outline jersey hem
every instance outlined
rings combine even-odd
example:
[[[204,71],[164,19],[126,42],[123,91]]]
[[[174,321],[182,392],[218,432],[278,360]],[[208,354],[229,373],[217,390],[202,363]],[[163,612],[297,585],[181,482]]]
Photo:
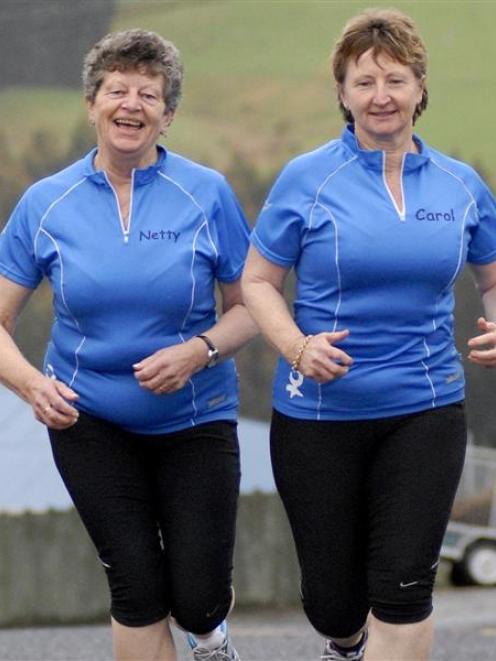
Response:
[[[273,407],[276,411],[289,417],[302,420],[337,421],[343,421],[366,420],[388,418],[439,408],[464,401],[464,392],[457,392],[456,394],[437,397],[434,405],[429,405],[424,402],[400,407],[393,409],[378,409],[374,412],[346,411],[314,411],[297,411],[283,405],[279,402],[274,402]]]
[[[122,425],[118,423],[111,421],[114,424],[129,432],[142,435],[159,435],[171,433],[192,428],[205,423],[221,421],[227,421],[238,422],[238,409],[229,411],[220,411],[210,414],[199,415],[193,418],[174,424],[169,424],[155,427],[152,429],[148,428]],[[93,415],[90,411],[85,411],[90,414]]]

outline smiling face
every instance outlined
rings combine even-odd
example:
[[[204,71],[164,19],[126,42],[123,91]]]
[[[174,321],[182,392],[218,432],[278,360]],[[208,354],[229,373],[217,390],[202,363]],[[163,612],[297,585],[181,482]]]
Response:
[[[88,101],[88,111],[90,120],[96,127],[99,165],[103,167],[106,163],[123,161],[135,167],[144,167],[156,161],[156,146],[160,133],[169,126],[173,118],[173,113],[166,110],[164,98],[164,80],[162,75],[151,75],[135,70],[131,71],[112,71],[106,73],[94,101]]]
[[[356,135],[364,145],[370,148],[381,148],[386,142],[395,146],[410,142],[413,130],[413,117],[416,107],[422,101],[423,81],[418,79],[410,66],[401,64],[382,51],[374,58],[371,48],[360,56],[357,61],[352,58],[348,61],[344,81],[338,88],[339,97],[342,103],[353,115]]]

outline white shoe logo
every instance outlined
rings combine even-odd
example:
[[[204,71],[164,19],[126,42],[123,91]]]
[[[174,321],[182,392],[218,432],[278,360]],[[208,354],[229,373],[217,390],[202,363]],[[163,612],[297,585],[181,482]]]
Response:
[[[292,369],[289,374],[289,379],[290,383],[286,385],[286,389],[289,393],[291,399],[296,396],[303,397],[303,393],[298,388],[303,384],[304,376],[298,371],[294,372]],[[296,378],[292,375],[296,374],[297,376]]]

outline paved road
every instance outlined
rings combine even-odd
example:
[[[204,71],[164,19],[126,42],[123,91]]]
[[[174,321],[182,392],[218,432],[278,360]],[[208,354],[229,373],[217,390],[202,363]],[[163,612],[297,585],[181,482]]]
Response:
[[[433,661],[496,661],[496,589],[463,588],[439,590],[436,594],[437,625]],[[299,611],[279,612],[260,610],[256,612],[239,612],[231,618],[231,631],[243,661],[318,661],[322,643]],[[111,661],[110,627],[102,626],[88,627],[67,627],[0,631],[0,661]],[[190,660],[182,640],[178,636],[179,661]]]

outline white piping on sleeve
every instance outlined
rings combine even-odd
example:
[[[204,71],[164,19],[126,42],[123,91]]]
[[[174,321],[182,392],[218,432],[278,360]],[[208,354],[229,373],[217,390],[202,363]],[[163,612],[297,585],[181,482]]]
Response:
[[[458,181],[465,190],[472,201],[476,206],[476,201],[472,193],[463,180],[452,172],[446,168],[440,165],[435,159],[431,158],[431,162],[442,171],[448,174]]]
[[[77,319],[72,312],[66,300],[64,289],[65,285],[64,280],[64,265],[59,245],[53,236],[43,228],[39,228],[35,241],[35,255],[36,253],[39,233],[47,236],[47,238],[53,242],[56,251],[59,259],[60,269],[60,293],[63,304],[78,330],[83,336],[81,341],[76,349],[74,353],[75,367],[70,383],[70,387],[74,382],[79,369],[79,360],[78,355],[83,345],[86,340],[86,336],[84,336],[80,325]]]
[[[48,231],[43,228],[43,224],[46,219],[53,208],[85,181],[88,178],[85,176],[74,184],[59,197],[51,203],[43,215],[33,241],[33,249],[35,257],[37,257],[39,235],[42,233],[48,237],[53,243],[59,259],[60,267],[60,291],[62,301],[69,315],[72,319],[79,332],[82,332],[79,322],[70,309],[65,298],[64,287],[64,266],[62,256],[59,245],[53,236]],[[79,369],[79,360],[78,355],[87,337],[83,335],[82,339],[75,351],[74,357],[75,359],[75,368],[69,386],[73,385]]]
[[[312,207],[310,211],[309,222],[309,229],[313,228],[312,227],[313,210],[318,203],[318,199],[323,189],[327,184],[329,180],[343,168],[351,163],[356,160],[357,160],[358,156],[356,155],[347,161],[346,161],[339,166],[333,171],[329,174],[325,178],[317,190],[314,201]]]
[[[43,223],[52,209],[67,196],[72,192],[88,178],[86,176],[74,184],[68,189],[58,198],[51,203],[41,218],[39,226],[38,231],[35,236],[35,241],[39,231],[41,228]]]

